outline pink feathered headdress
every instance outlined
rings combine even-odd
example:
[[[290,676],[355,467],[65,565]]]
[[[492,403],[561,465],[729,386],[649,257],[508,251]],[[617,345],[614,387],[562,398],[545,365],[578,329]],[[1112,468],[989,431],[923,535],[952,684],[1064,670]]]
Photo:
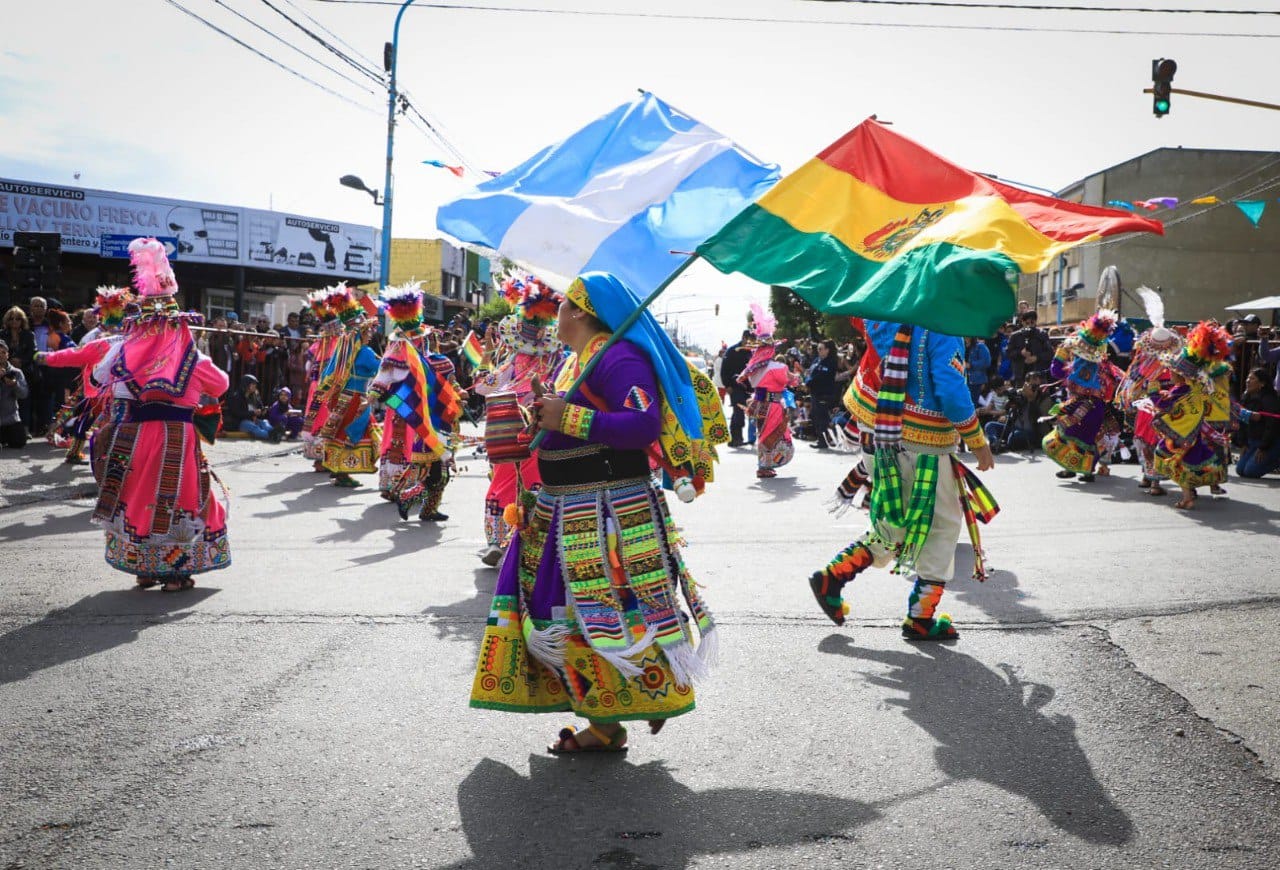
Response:
[[[129,244],[128,249],[134,273],[134,284],[145,307],[146,301],[158,297],[169,297],[174,295],[178,289],[176,278],[168,260],[164,244],[156,239],[152,238],[137,238]]]

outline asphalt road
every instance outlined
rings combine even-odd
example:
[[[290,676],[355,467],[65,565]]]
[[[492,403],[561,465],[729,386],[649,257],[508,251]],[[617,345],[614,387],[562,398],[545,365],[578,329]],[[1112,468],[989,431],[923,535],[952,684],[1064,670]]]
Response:
[[[296,454],[224,467],[233,495],[233,565],[185,596],[135,592],[101,561],[101,534],[87,523],[90,501],[44,501],[0,512],[0,795],[0,868],[787,867],[1222,867],[1280,866],[1280,656],[1273,641],[1279,598],[1280,485],[1231,480],[1229,496],[1188,515],[1137,492],[1133,465],[1091,486],[1056,481],[1046,461],[1007,456],[985,477],[1005,509],[986,534],[994,575],[986,584],[971,583],[965,545],[945,604],[964,634],[954,646],[908,646],[896,634],[909,584],[880,571],[859,579],[850,627],[837,630],[818,614],[803,580],[859,531],[860,513],[833,520],[823,505],[851,459],[803,448],[776,481],[756,482],[752,454],[731,450],[708,497],[672,508],[689,544],[686,556],[722,626],[722,666],[699,692],[699,710],[652,737],[635,728],[627,756],[555,759],[540,750],[569,719],[469,711],[465,701],[495,573],[478,563],[485,464],[470,460],[445,496],[446,524],[401,523],[370,488],[332,489]]]

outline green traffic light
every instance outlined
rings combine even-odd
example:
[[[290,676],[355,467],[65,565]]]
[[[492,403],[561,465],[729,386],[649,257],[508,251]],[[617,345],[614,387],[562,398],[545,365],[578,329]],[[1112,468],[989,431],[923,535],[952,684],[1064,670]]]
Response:
[[[1155,108],[1158,113],[1168,113],[1170,106],[1169,100],[1155,100]]]

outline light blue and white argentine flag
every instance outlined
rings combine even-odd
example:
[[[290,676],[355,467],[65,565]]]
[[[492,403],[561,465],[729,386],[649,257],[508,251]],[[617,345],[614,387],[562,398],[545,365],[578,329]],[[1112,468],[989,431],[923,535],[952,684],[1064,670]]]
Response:
[[[664,280],[687,258],[671,251],[692,251],[780,179],[777,165],[761,163],[729,139],[646,92],[565,139],[438,210],[437,228],[462,241],[485,245],[516,261],[568,278],[590,270],[611,272],[643,298]]]

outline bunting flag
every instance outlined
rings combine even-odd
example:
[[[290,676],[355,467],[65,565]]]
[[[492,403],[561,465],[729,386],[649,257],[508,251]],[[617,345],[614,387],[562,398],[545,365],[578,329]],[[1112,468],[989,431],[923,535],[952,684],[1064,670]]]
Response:
[[[464,356],[472,366],[474,368],[479,368],[483,359],[483,348],[478,339],[475,332],[470,332],[461,349]]]
[[[408,375],[386,399],[385,404],[406,421],[422,441],[425,449],[435,460],[444,454],[446,445],[431,417],[430,408],[431,388],[430,383],[434,373],[424,364],[420,352],[406,343],[405,361],[408,368]]]
[[[1240,211],[1249,219],[1254,227],[1257,228],[1264,211],[1266,205],[1266,201],[1258,200],[1240,200],[1234,202]]]
[[[422,164],[448,170],[456,176],[460,178],[464,176],[464,168],[461,166],[449,165],[437,160],[423,160]]]
[[[1131,231],[1163,233],[1162,223],[1126,212],[1069,202],[1023,190],[958,167],[870,118],[790,175],[705,242],[696,251],[722,272],[741,272],[762,283],[789,288],[822,312],[918,325],[952,335],[989,336],[1014,314],[1019,274],[1041,272],[1060,253],[1080,243]]]
[[[546,273],[570,277],[589,271],[610,272],[642,298],[658,286],[688,259],[677,252],[691,251],[780,178],[777,166],[763,164],[730,139],[646,92],[513,168],[438,209],[437,228],[461,241],[485,246]]]

